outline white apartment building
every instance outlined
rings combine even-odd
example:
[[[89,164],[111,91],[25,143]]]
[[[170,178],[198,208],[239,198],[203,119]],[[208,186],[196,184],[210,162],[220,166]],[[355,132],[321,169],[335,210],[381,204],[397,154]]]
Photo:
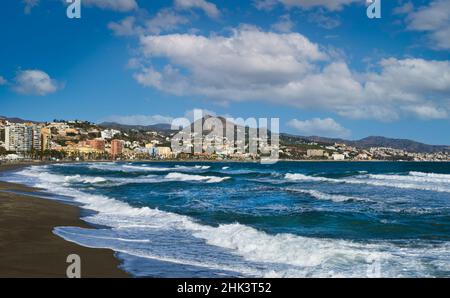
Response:
[[[101,131],[101,138],[104,139],[113,139],[115,135],[120,134],[121,132],[117,130],[111,129],[108,129]]]
[[[22,152],[31,152],[33,148],[39,151],[41,148],[41,127],[37,125],[31,124],[11,123],[5,127],[5,149],[9,151]]]

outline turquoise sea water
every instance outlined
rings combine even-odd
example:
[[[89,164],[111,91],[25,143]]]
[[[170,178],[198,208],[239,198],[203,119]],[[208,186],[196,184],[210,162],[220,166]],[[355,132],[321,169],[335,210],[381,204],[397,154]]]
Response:
[[[5,175],[0,179],[25,183],[43,188],[57,197],[75,201],[84,207],[83,218],[98,229],[84,229],[73,227],[56,227],[54,233],[68,240],[85,246],[111,248],[123,262],[123,268],[135,276],[170,277],[258,276],[269,277],[341,277],[450,276],[450,163],[320,162],[280,162],[274,165],[264,165],[249,163],[180,163],[88,163],[61,165],[35,166]]]

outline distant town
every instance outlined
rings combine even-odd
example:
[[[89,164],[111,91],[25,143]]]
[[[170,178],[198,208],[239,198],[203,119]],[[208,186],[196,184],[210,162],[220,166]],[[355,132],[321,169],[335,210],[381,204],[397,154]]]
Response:
[[[171,149],[171,139],[177,132],[170,129],[169,125],[137,126],[129,126],[112,123],[94,124],[90,122],[77,120],[68,121],[64,120],[58,120],[42,123],[26,121],[19,118],[0,118],[0,161],[40,160],[49,161],[143,160],[197,160],[220,161],[256,161],[260,159],[259,154],[252,154],[244,152],[238,153],[230,146],[219,152],[204,152],[200,154],[176,153]],[[346,161],[450,161],[450,151],[449,147],[440,148],[431,152],[413,152],[408,150],[383,146],[373,146],[362,148],[354,145],[326,140],[315,141],[309,138],[280,134],[279,155],[280,160],[313,160]]]

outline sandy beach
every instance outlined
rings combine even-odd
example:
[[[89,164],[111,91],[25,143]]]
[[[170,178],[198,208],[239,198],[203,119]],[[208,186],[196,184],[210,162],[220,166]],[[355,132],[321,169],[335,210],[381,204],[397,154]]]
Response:
[[[32,194],[37,190],[22,185],[0,182],[0,278],[9,277],[42,278],[50,277],[65,278],[68,265],[65,260],[69,254],[78,254],[81,259],[81,276],[88,278],[116,278],[129,277],[126,273],[119,268],[120,264],[119,260],[114,257],[114,252],[106,249],[93,249],[79,246],[73,243],[66,241],[52,233],[53,228],[59,226],[74,226],[86,228],[93,228],[79,219],[80,211],[78,207],[36,197]],[[10,164],[8,165],[0,165],[0,171],[12,170],[25,165]]]

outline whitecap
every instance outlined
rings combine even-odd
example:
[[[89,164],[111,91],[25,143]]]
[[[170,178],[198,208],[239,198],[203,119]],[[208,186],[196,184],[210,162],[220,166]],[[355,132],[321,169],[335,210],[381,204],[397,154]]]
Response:
[[[194,175],[174,172],[166,175],[165,178],[169,180],[176,181],[204,181],[208,183],[218,183],[231,178],[229,177],[224,177],[208,176]]]

